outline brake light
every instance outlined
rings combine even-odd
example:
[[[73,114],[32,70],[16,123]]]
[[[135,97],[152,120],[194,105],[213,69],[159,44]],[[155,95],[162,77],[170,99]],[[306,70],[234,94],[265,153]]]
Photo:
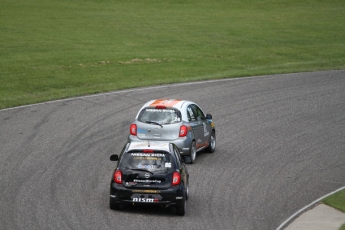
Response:
[[[122,184],[122,172],[120,170],[116,170],[114,173],[114,181],[119,184]]]
[[[134,136],[137,136],[137,125],[135,124],[131,124],[130,129],[130,134]]]
[[[145,149],[144,148],[143,153],[152,153],[155,152],[151,149]]]
[[[159,105],[154,108],[158,109],[166,109],[166,106],[160,105]]]
[[[179,172],[174,172],[173,174],[172,181],[172,185],[176,185],[180,184],[181,180],[181,176]]]
[[[183,125],[181,127],[180,125],[179,136],[180,137],[185,137],[187,135],[188,131],[188,130],[187,126]]]

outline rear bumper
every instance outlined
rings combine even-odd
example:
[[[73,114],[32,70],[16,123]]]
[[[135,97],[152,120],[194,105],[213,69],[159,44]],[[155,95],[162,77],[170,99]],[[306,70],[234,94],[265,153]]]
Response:
[[[176,186],[172,186],[168,189],[161,190],[157,189],[127,188],[122,185],[111,182],[110,187],[110,198],[112,202],[120,204],[141,205],[155,205],[166,206],[166,207],[170,206],[174,206],[183,204],[184,199],[184,186],[181,184]]]

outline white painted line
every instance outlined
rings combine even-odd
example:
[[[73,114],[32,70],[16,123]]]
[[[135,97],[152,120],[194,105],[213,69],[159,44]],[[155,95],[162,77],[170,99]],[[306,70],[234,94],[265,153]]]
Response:
[[[345,185],[344,187],[338,189],[318,199],[306,206],[299,210],[291,216],[280,225],[276,230],[280,230],[284,227],[288,227],[287,226],[284,226],[293,219],[298,216],[306,210],[310,208],[312,206],[319,202],[325,198],[334,194],[344,189],[345,189]]]

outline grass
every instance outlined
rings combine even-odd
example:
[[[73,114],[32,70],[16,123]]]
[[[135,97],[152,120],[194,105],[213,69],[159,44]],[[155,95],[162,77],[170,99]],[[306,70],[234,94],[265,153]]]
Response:
[[[270,74],[337,69],[345,69],[345,2],[341,0],[307,0],[303,1],[291,0],[265,0],[261,1],[249,0],[143,0],[139,1],[127,0],[62,0],[58,1],[48,0],[1,0],[0,8],[0,109],[27,104],[75,96],[143,86],[218,78],[224,78]]]
[[[337,209],[343,212],[345,212],[345,190],[342,190],[324,199],[323,202],[324,203]]]
[[[322,200],[323,203],[339,210],[340,211],[345,212],[345,191],[344,189]],[[345,230],[345,223],[341,226],[340,230]]]

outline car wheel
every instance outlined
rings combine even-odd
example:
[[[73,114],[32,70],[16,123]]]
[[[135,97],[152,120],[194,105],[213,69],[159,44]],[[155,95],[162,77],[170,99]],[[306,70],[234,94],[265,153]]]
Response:
[[[187,182],[185,192],[186,200],[188,200],[189,194],[189,182]]]
[[[209,139],[209,145],[206,150],[207,152],[212,153],[215,151],[216,147],[216,138],[215,133],[213,130],[212,132]]]
[[[110,209],[115,210],[119,210],[120,209],[120,205],[113,200],[115,199],[110,198],[110,203],[109,201]]]
[[[176,207],[176,215],[183,216],[185,215],[186,205],[186,199],[183,199],[183,200],[182,204],[181,204],[177,206]]]
[[[190,152],[189,156],[190,158],[190,162],[188,163],[193,164],[195,162],[196,156],[196,146],[195,141],[193,141],[190,148]]]

